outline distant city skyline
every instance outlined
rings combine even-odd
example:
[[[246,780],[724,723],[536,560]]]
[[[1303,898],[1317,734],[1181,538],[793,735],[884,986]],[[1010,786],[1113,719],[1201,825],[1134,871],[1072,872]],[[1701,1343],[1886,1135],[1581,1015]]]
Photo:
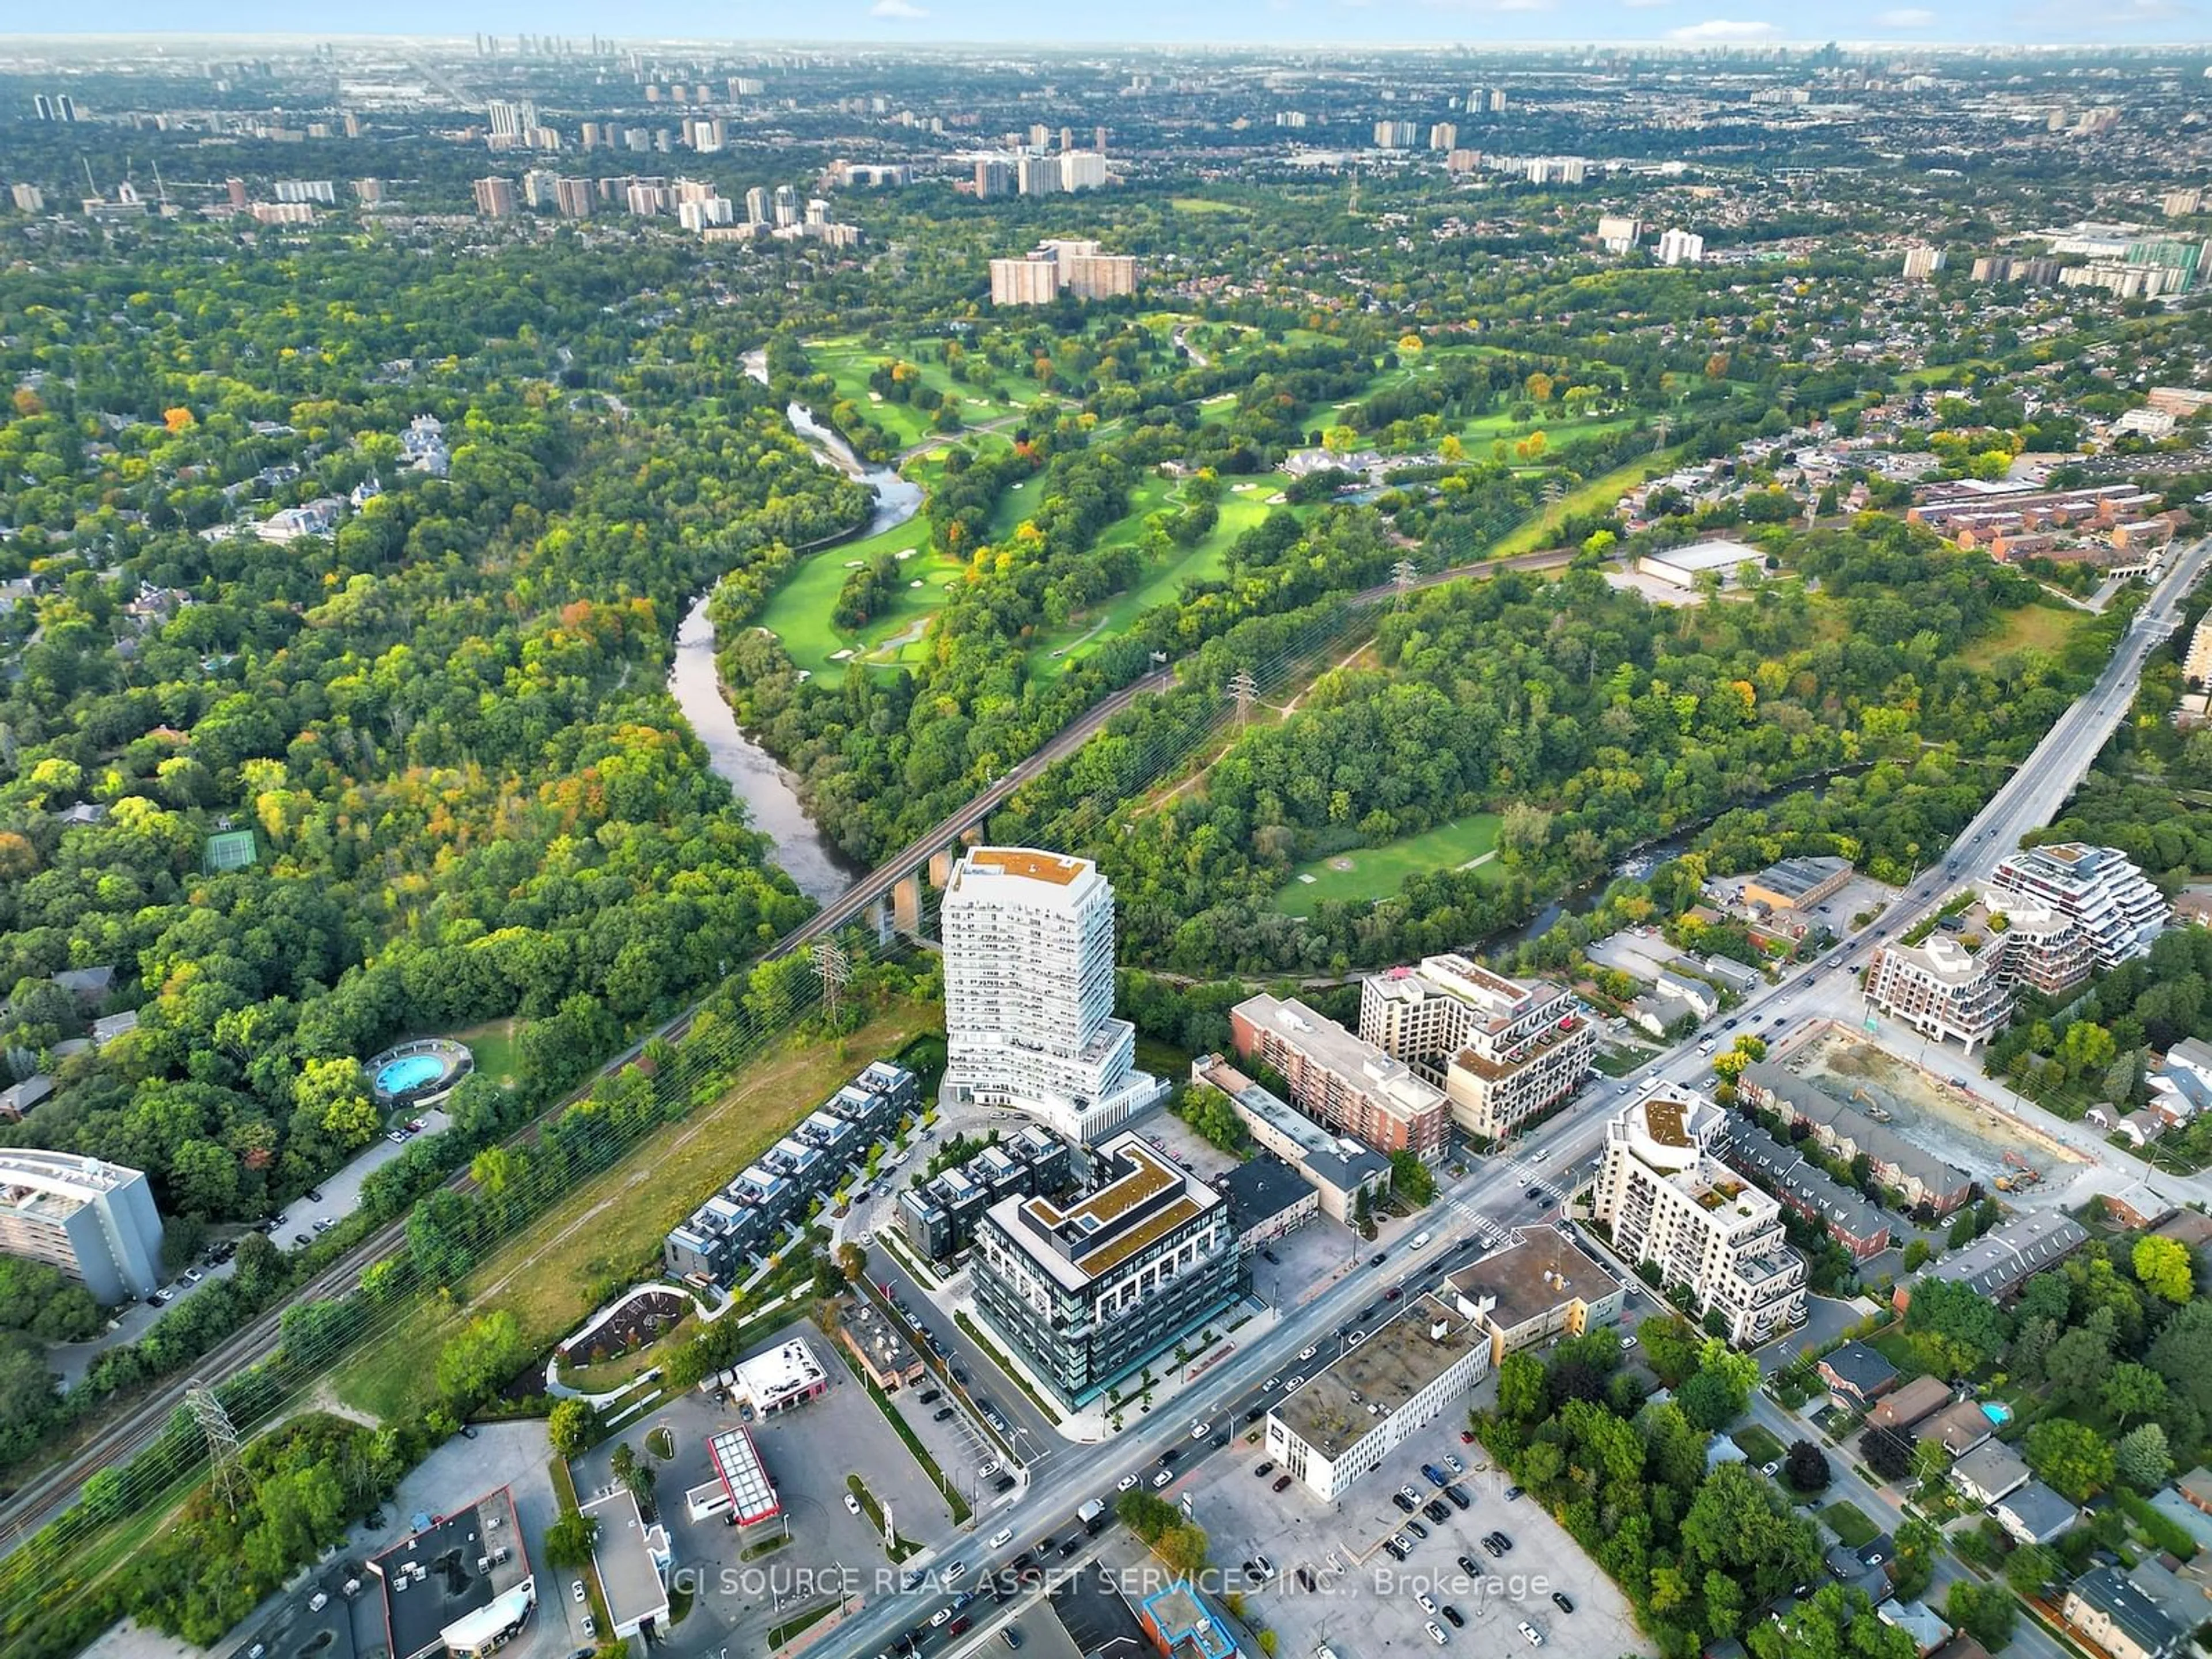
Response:
[[[1385,6],[1377,0],[1236,0],[1204,9],[1148,0],[1115,9],[1111,35],[1038,37],[1036,14],[1008,0],[841,0],[814,9],[724,8],[682,0],[611,14],[599,4],[496,5],[461,15],[428,0],[400,0],[375,12],[376,27],[346,31],[373,35],[451,35],[468,28],[585,37],[617,27],[626,42],[657,39],[846,43],[910,40],[947,45],[1002,45],[1065,49],[1086,46],[1205,45],[1262,50],[1271,46],[1464,46],[1470,50],[1537,46],[1809,46],[1829,41],[1899,46],[2161,46],[2212,58],[2205,8],[2190,0],[2122,0],[2092,9],[2036,0],[2024,5],[1966,0],[1936,5],[1804,9],[1760,0],[1598,0],[1594,6],[1569,8],[1559,0],[1419,0],[1415,6]],[[297,9],[278,0],[125,0],[106,15],[102,33],[302,35]]]

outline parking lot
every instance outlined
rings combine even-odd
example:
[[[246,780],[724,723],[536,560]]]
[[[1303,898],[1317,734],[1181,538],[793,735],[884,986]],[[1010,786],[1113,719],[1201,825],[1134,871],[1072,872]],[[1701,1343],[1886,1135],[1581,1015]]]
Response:
[[[1425,1651],[1435,1645],[1425,1627],[1432,1621],[1445,1632],[1447,1648],[1481,1641],[1489,1655],[1526,1644],[1516,1626],[1525,1621],[1562,1654],[1608,1659],[1642,1646],[1624,1598],[1566,1534],[1533,1500],[1505,1500],[1506,1478],[1489,1468],[1481,1447],[1460,1441],[1466,1407],[1495,1393],[1487,1383],[1384,1459],[1382,1469],[1358,1480],[1341,1500],[1325,1503],[1297,1482],[1279,1495],[1271,1489],[1279,1470],[1261,1478],[1261,1449],[1249,1446],[1194,1496],[1194,1518],[1212,1540],[1212,1560],[1227,1572],[1263,1555],[1276,1574],[1257,1590],[1244,1583],[1258,1619],[1279,1632],[1283,1652],[1304,1655],[1325,1640],[1346,1655]],[[1447,1504],[1443,1522],[1416,1512],[1426,1539],[1416,1538],[1391,1494],[1410,1485],[1421,1505],[1442,1499],[1420,1468],[1448,1456],[1459,1457],[1467,1471],[1456,1480],[1473,1501],[1464,1512]],[[1494,1529],[1510,1538],[1513,1548],[1493,1559],[1479,1541]],[[1382,1547],[1393,1536],[1405,1536],[1413,1546],[1402,1563]],[[1455,1628],[1441,1612],[1448,1605],[1465,1621]],[[1571,1613],[1553,1603],[1554,1590],[1574,1604]],[[1437,1604],[1434,1615],[1419,1605],[1422,1594]],[[1480,1571],[1470,1575],[1458,1563],[1463,1556]],[[1301,1568],[1313,1576],[1310,1590],[1299,1577]]]

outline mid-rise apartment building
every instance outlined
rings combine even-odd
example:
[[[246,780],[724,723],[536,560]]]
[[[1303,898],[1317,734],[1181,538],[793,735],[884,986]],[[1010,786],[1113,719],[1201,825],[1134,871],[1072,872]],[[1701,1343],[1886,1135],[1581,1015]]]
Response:
[[[1114,1016],[1114,898],[1111,885],[1089,860],[1024,848],[977,848],[966,851],[951,873],[941,906],[948,1051],[945,1088],[956,1100],[1009,1106],[1035,1115],[1070,1139],[1089,1144],[1159,1097],[1164,1085],[1133,1066],[1134,1027]]]
[[[1453,1120],[1469,1135],[1494,1142],[1575,1095],[1589,1073],[1596,1046],[1596,1030],[1571,991],[1547,981],[1517,981],[1482,967],[1464,956],[1446,953],[1367,978],[1363,985],[1358,1036],[1445,1092]]]
[[[1450,1108],[1443,1092],[1375,1044],[1357,1036],[1295,999],[1284,1001],[1263,994],[1242,1002],[1230,1013],[1232,1035],[1239,1056],[1271,1067],[1284,1078],[1293,1105],[1318,1121],[1384,1154],[1408,1149],[1427,1160],[1443,1154]]]
[[[2047,996],[2063,995],[2098,971],[2147,952],[2170,915],[2164,897],[2124,855],[2112,849],[2068,843],[2012,854],[1997,865],[1977,903],[1942,919],[1919,943],[1887,945],[1876,952],[1866,975],[1867,995],[1872,1005],[1927,1036],[1960,1042],[1969,1050],[1991,1038],[2009,1019],[2022,986]]]
[[[1228,1205],[1219,1194],[1131,1133],[1109,1142],[1095,1153],[1093,1188],[1066,1206],[1039,1196],[1005,1198],[989,1207],[977,1232],[971,1273],[976,1310],[1040,1382],[1070,1407],[1080,1407],[1230,1307],[1240,1295],[1241,1249]]]
[[[1656,262],[1664,266],[1695,265],[1702,262],[1704,256],[1704,238],[1700,234],[1674,227],[1662,233],[1656,248]]]
[[[2054,843],[2010,854],[1997,864],[1984,890],[1992,905],[2002,907],[2021,899],[2035,901],[2075,923],[2087,938],[2098,969],[2107,970],[2147,951],[2168,920],[2169,908],[2162,895],[2125,855],[2115,849],[2075,843]]]
[[[1257,1146],[1281,1161],[1316,1190],[1319,1212],[1347,1224],[1356,1219],[1363,1194],[1372,1203],[1389,1189],[1391,1171],[1388,1160],[1350,1136],[1332,1133],[1241,1072],[1218,1054],[1194,1059],[1190,1073],[1194,1083],[1223,1092]]]
[[[66,1152],[21,1148],[0,1150],[0,1252],[48,1264],[83,1285],[97,1301],[108,1305],[151,1293],[161,1285],[162,1225],[145,1175],[135,1170]]]
[[[1613,1248],[1626,1261],[1654,1263],[1668,1285],[1686,1285],[1700,1314],[1718,1313],[1733,1343],[1752,1346],[1803,1322],[1806,1271],[1802,1258],[1785,1243],[1780,1203],[1727,1168],[1716,1152],[1725,1134],[1725,1115],[1717,1105],[1699,1096],[1663,1085],[1609,1121],[1593,1201],[1596,1218],[1612,1229]]]

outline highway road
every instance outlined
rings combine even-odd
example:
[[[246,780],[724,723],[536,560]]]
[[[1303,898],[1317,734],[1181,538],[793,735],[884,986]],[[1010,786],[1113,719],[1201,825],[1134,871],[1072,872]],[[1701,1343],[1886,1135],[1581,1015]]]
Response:
[[[1164,1451],[1182,1454],[1165,1497],[1200,1474],[1212,1449],[1188,1435],[1194,1419],[1243,1428],[1246,1414],[1276,1397],[1263,1384],[1307,1369],[1298,1353],[1358,1325],[1388,1283],[1468,1256],[1467,1239],[1534,1222],[1550,1212],[1527,1196],[1527,1188],[1540,1178],[1556,1195],[1601,1146],[1607,1117],[1649,1075],[1689,1086],[1710,1075],[1711,1062],[1686,1042],[1626,1080],[1594,1082],[1571,1108],[1481,1164],[1443,1194],[1425,1220],[1438,1239],[1416,1260],[1405,1244],[1391,1246],[1381,1265],[1364,1265],[1304,1308],[1292,1313],[1172,1407],[1079,1458],[1055,1458],[1018,1502],[993,1518],[1014,1536],[995,1549],[981,1536],[969,1536],[924,1564],[931,1576],[908,1595],[872,1602],[808,1649],[810,1659],[861,1659],[889,1650],[912,1628],[924,1647],[945,1644],[927,1624],[932,1613],[951,1600],[941,1576],[957,1565],[964,1583],[1067,1532],[1079,1505],[1093,1496],[1112,1499],[1120,1478],[1135,1474],[1148,1491]],[[1771,1036],[1857,993],[1851,970],[1887,938],[1903,932],[1959,886],[1984,874],[2024,833],[2048,823],[2088,769],[2131,703],[2146,657],[2177,626],[2181,605],[2212,555],[2212,543],[2179,550],[2096,683],[2072,706],[1977,817],[1948,856],[1915,881],[1873,927],[1796,975],[1748,995],[1730,1017],[1734,1031]],[[2035,1659],[2056,1659],[2057,1648],[2043,1632],[2024,1620],[2019,1639]],[[1875,1503],[1876,1516],[1894,1516],[1893,1506]]]

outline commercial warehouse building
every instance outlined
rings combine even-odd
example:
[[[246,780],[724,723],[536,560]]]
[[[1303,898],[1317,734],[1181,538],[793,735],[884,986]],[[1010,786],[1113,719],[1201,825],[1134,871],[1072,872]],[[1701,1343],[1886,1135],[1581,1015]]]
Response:
[[[1193,1061],[1192,1081],[1217,1090],[1225,1096],[1255,1144],[1289,1167],[1316,1190],[1320,1212],[1342,1224],[1354,1220],[1362,1193],[1373,1203],[1390,1185],[1389,1160],[1348,1136],[1334,1133],[1297,1110],[1218,1054],[1207,1054]]]
[[[1281,1400],[1269,1412],[1266,1424],[1267,1453],[1288,1474],[1323,1499],[1335,1499],[1389,1452],[1449,1410],[1489,1371],[1493,1344],[1479,1321],[1432,1294],[1409,1297],[1400,1312]]]
[[[468,1659],[495,1650],[518,1632],[535,1603],[534,1581],[511,1489],[503,1486],[409,1536],[367,1562],[368,1571],[379,1583],[391,1659],[426,1659],[426,1656],[453,1654]]]
[[[1802,856],[1782,860],[1745,878],[1739,896],[1743,902],[1764,907],[1771,912],[1811,909],[1839,892],[1854,873],[1849,860],[1830,856]]]
[[[146,1176],[138,1170],[70,1153],[24,1148],[0,1151],[0,1252],[46,1263],[83,1284],[96,1301],[109,1305],[149,1294],[160,1287],[162,1226]]]
[[[609,1614],[611,1638],[641,1638],[647,1644],[667,1627],[670,1604],[665,1578],[672,1562],[672,1549],[665,1526],[645,1524],[634,1494],[625,1486],[620,1486],[580,1506],[581,1514],[599,1523],[591,1553]]]
[[[1619,1322],[1625,1306],[1626,1287],[1555,1227],[1526,1229],[1518,1241],[1447,1277],[1443,1295],[1462,1316],[1474,1320],[1491,1339],[1491,1366],[1499,1365],[1506,1356],[1561,1336],[1577,1336]]]
[[[1518,981],[1494,972],[1461,955],[1445,953],[1365,978],[1362,988],[1359,1036],[1444,1091],[1455,1121],[1468,1135],[1495,1142],[1575,1095],[1589,1075],[1596,1049],[1596,1031],[1578,1000],[1566,988],[1542,981]]]
[[[1241,1249],[1227,1203],[1215,1190],[1130,1133],[1101,1147],[1094,1160],[1094,1188],[1065,1206],[1042,1197],[1008,1197],[990,1206],[977,1233],[971,1276],[977,1314],[1066,1406],[1079,1407],[1232,1305],[1240,1293]]]
[[[1292,1103],[1310,1116],[1385,1155],[1407,1149],[1430,1161],[1440,1157],[1445,1149],[1450,1108],[1442,1091],[1417,1076],[1408,1066],[1294,999],[1284,1000],[1263,994],[1238,1005],[1231,1012],[1231,1033],[1240,1058],[1271,1066],[1285,1079]]]

